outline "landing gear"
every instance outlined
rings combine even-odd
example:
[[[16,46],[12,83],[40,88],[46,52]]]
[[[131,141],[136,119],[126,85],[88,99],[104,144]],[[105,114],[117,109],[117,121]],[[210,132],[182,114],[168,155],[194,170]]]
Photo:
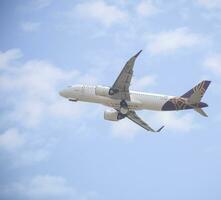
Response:
[[[121,114],[126,115],[128,112],[129,111],[128,106],[125,100],[122,100],[120,103],[120,113],[123,113]]]
[[[113,89],[110,89],[109,91],[109,95],[114,95],[114,93]]]
[[[110,88],[109,91],[109,95],[113,95],[119,92],[119,90],[117,89]]]
[[[119,112],[117,118],[118,120],[122,120],[121,119],[125,118],[125,115]]]
[[[123,100],[120,102],[120,106],[125,108],[129,107],[128,106],[125,100]]]

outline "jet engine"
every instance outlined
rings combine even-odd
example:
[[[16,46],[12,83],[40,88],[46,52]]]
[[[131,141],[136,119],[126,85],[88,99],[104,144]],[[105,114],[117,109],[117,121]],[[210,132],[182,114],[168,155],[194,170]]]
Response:
[[[95,89],[95,94],[99,96],[103,96],[108,97],[109,96],[109,92],[110,88],[108,87],[100,86],[96,86]]]
[[[104,113],[104,119],[106,120],[113,121],[117,121],[123,119],[125,116],[117,111],[113,110],[115,109],[109,109],[111,110],[106,110]]]

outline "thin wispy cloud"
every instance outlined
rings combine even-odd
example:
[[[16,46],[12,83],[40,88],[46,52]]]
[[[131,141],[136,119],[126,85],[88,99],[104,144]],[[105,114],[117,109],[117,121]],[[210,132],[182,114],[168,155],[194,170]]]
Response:
[[[109,4],[104,1],[93,1],[91,2],[85,2],[77,4],[74,8],[72,12],[69,13],[70,16],[76,16],[76,15],[81,18],[86,20],[93,21],[97,22],[107,27],[109,27],[114,24],[121,23],[126,21],[128,17],[126,12],[120,9],[116,6],[111,4]]]
[[[194,33],[188,28],[186,27],[182,27],[173,30],[165,31],[157,33],[152,35],[148,35],[147,40],[148,38],[148,43],[147,48],[151,54],[160,54],[162,53],[165,54],[172,53],[179,49],[193,47],[199,45],[204,42],[203,38],[200,34]]]
[[[9,62],[12,62],[22,57],[22,51],[21,53],[20,49],[11,49],[9,50],[8,50],[4,52],[1,52],[0,50],[0,69],[3,68],[9,67],[7,66],[11,63]]]
[[[44,9],[48,7],[52,4],[53,0],[31,0],[24,3],[25,4],[21,4],[17,7],[23,12],[27,12],[38,11]]]
[[[153,119],[154,117],[155,124],[160,122],[161,124],[165,125],[166,129],[166,131],[170,132],[171,131],[177,133],[188,133],[198,128],[198,126],[195,121],[194,116],[194,114],[198,115],[195,113],[188,113],[184,114],[173,112],[162,112],[158,113],[158,112],[154,114]]]
[[[16,151],[20,147],[24,145],[25,141],[25,140],[21,134],[19,133],[17,129],[12,128],[5,131],[5,132],[0,134],[0,148],[11,152],[12,151]]]
[[[30,60],[26,62],[21,64],[20,64],[19,68],[11,66],[6,69],[0,76],[1,84],[2,82],[0,89],[5,92],[9,93],[9,91],[16,91],[17,97],[21,101],[13,100],[13,96],[7,98],[12,98],[13,105],[14,109],[10,114],[13,119],[22,124],[26,127],[33,127],[39,124],[42,119],[45,115],[45,113],[49,113],[51,107],[57,108],[52,105],[58,104],[59,100],[58,91],[59,85],[63,81],[68,82],[69,79],[69,84],[78,77],[79,81],[84,78],[85,75],[79,78],[79,72],[75,70],[69,71],[62,70],[46,61],[38,60]],[[7,59],[7,63],[13,62],[16,57],[17,60],[17,54],[12,56],[7,56],[11,51],[10,50],[2,54],[3,61],[0,60],[0,63],[6,63],[6,57],[10,57],[11,60]],[[65,110],[69,113],[76,113],[77,110],[72,107],[68,104],[63,107],[69,106],[69,109],[63,109],[63,114]],[[53,114],[57,113],[54,109]]]
[[[196,1],[199,5],[208,9],[221,9],[221,0],[196,0]]]
[[[195,121],[194,114],[192,113],[183,114],[174,112],[169,112],[163,111],[165,112],[154,112],[156,113],[150,112],[144,112],[141,113],[144,114],[142,118],[149,124],[150,124],[154,127],[158,128],[163,125],[165,126],[164,132],[171,133],[189,133],[194,130],[198,130],[199,126]],[[145,133],[148,134],[156,134],[158,133],[147,132],[140,127],[130,121],[130,120],[126,118],[117,122],[113,122],[112,124],[112,128],[111,132],[114,137],[123,139],[127,140],[131,140],[140,135]]]
[[[214,54],[209,56],[204,60],[203,64],[206,68],[210,70],[213,74],[217,75],[221,75],[221,54]]]
[[[83,199],[88,200],[96,196],[96,192],[86,192],[85,194],[81,194],[76,188],[76,187],[69,183],[64,177],[60,176],[55,176],[49,175],[45,174],[47,175],[37,175],[32,177],[31,176],[29,180],[21,180],[5,186],[1,188],[0,193],[2,197],[9,198],[13,195],[11,194],[16,194],[19,198],[26,199],[27,199],[31,198],[36,200],[53,198],[53,199],[57,200],[58,199],[65,199],[69,200],[74,199]]]
[[[147,75],[145,76],[144,76],[140,78],[133,78],[132,81],[131,85],[131,89],[143,91],[144,89],[144,91],[148,89],[147,88],[151,86],[156,84],[156,77],[158,76],[154,75]]]
[[[34,32],[39,30],[41,23],[37,22],[22,22],[21,25],[22,30],[25,32]]]
[[[126,118],[116,122],[109,122],[112,123],[111,133],[114,138],[118,138],[128,140],[128,139],[131,140],[135,138],[138,134],[141,128],[134,123],[129,120],[129,119]]]
[[[0,148],[12,153],[11,157],[16,157],[14,161],[16,165],[30,164],[44,160],[49,156],[51,147],[56,144],[56,136],[42,132],[41,134],[30,135],[29,133],[37,130],[46,119],[55,120],[59,118],[74,119],[80,118],[86,114],[88,105],[84,104],[78,105],[68,102],[61,98],[58,94],[59,89],[64,88],[63,81],[68,85],[72,84],[74,80],[79,82],[83,82],[90,77],[91,81],[96,81],[96,78],[89,74],[81,75],[78,70],[64,70],[44,60],[29,60],[25,62],[20,61],[22,53],[20,49],[12,49],[1,53],[0,60],[1,66],[2,68],[0,78],[1,83],[0,88],[2,95],[6,95],[8,102],[5,107],[9,106],[14,109],[9,109],[4,112],[4,117],[1,119],[7,124],[11,124],[2,134],[0,137]],[[35,141],[41,140],[39,143],[33,143],[33,137]],[[44,139],[40,139],[44,135]],[[16,65],[13,64],[16,60]]]
[[[136,10],[137,14],[141,16],[150,16],[156,14],[161,10],[157,8],[152,1],[148,0],[149,1],[142,1],[137,5]]]
[[[31,2],[34,8],[40,9],[48,7],[50,5],[52,5],[50,4],[54,1],[52,0],[34,0]]]

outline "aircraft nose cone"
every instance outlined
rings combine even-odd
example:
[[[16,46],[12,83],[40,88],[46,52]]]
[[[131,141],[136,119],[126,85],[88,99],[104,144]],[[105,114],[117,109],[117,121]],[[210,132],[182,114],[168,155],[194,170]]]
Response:
[[[67,96],[65,95],[67,95],[65,90],[61,90],[59,93],[60,96],[65,97]]]

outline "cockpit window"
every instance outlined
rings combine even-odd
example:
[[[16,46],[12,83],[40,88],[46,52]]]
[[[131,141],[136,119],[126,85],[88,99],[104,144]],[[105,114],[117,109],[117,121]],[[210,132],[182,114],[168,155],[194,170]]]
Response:
[[[72,87],[74,90],[75,91],[80,91],[82,89],[82,85],[72,85]]]

